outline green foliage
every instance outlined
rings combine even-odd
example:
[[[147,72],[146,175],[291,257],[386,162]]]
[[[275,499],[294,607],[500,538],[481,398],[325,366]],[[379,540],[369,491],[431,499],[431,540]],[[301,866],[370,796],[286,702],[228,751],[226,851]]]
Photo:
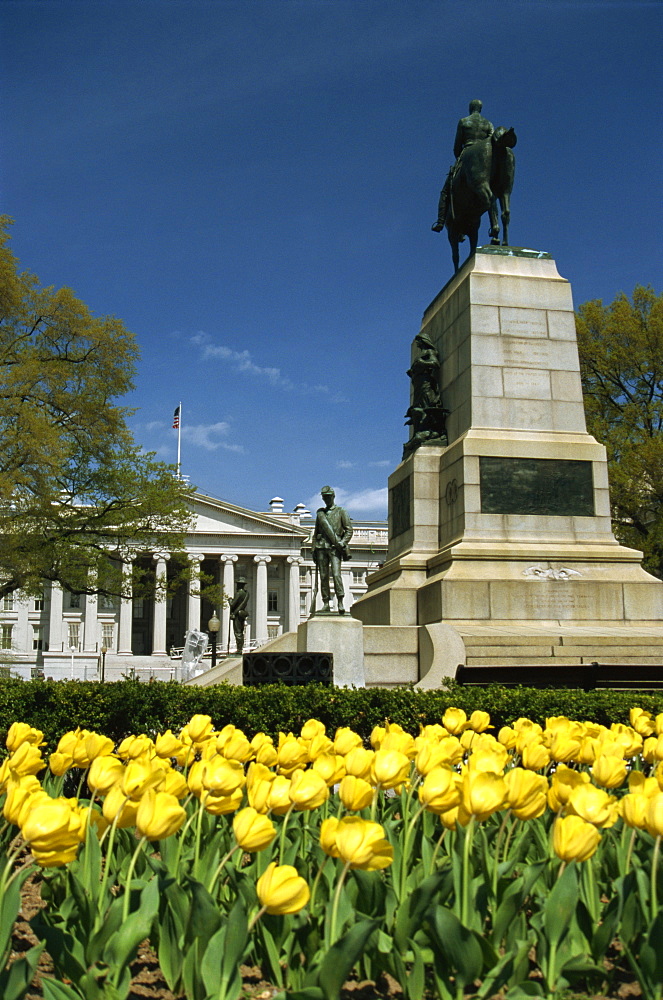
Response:
[[[599,299],[580,305],[576,319],[582,380],[588,429],[607,448],[610,478],[612,513],[615,532],[621,541],[644,551],[646,569],[663,576],[663,296],[657,296],[651,287],[636,286],[631,301],[622,293],[607,307]]]
[[[0,540],[0,596],[17,590],[40,594],[44,580],[57,581],[74,592],[122,593],[122,564],[132,552],[162,547],[181,549],[190,514],[183,485],[172,469],[137,447],[125,422],[130,412],[115,401],[132,389],[138,350],[133,335],[115,317],[95,317],[70,289],[42,288],[34,274],[17,272],[17,261],[8,247],[8,218],[0,217]]]
[[[558,689],[505,688],[495,685],[485,688],[463,688],[452,682],[437,691],[417,691],[407,688],[332,689],[318,685],[295,687],[271,684],[252,689],[224,684],[205,688],[183,686],[174,682],[146,684],[130,680],[109,684],[94,683],[8,680],[0,682],[0,741],[13,721],[23,721],[43,731],[52,748],[64,731],[76,726],[100,732],[118,741],[131,732],[154,735],[169,728],[179,730],[194,713],[209,714],[218,730],[230,722],[245,731],[249,737],[262,730],[276,737],[279,731],[297,732],[310,717],[320,719],[331,733],[341,726],[350,726],[366,739],[374,726],[389,720],[416,734],[419,726],[439,722],[445,710],[451,706],[462,708],[469,714],[476,709],[489,712],[495,728],[525,716],[544,725],[546,717],[564,715],[574,719],[593,721],[606,725],[616,722],[628,723],[630,707],[637,705],[655,714],[663,710],[663,693]]]

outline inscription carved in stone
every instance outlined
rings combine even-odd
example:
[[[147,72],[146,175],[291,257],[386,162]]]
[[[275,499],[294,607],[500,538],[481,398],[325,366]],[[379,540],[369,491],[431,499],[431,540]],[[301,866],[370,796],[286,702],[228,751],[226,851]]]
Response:
[[[591,462],[567,460],[512,458],[489,456],[480,456],[481,513],[554,516],[595,516],[592,468]]]
[[[392,538],[408,530],[411,526],[410,509],[411,487],[411,477],[409,476],[390,489],[390,506]]]

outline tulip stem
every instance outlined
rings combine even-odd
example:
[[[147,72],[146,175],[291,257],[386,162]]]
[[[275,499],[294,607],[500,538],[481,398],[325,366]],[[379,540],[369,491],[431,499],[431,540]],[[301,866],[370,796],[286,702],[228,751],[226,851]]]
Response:
[[[412,832],[417,820],[423,811],[425,807],[421,804],[409,823],[404,826],[403,848],[401,860],[400,885],[400,899],[405,899],[408,866],[409,846]]]
[[[205,810],[204,808],[203,797],[206,793],[202,792],[199,807],[196,817],[196,829],[194,855],[193,872],[194,877],[198,878],[198,869],[200,852],[200,848],[202,832],[202,823]]]
[[[344,866],[340,876],[335,890],[331,914],[329,948],[335,943],[336,937],[336,930],[338,910],[342,888],[347,874],[350,868],[349,860]]]
[[[429,874],[433,874],[435,868],[435,864],[437,856],[444,840],[448,832],[448,828],[445,827],[441,835],[438,839],[435,846],[431,860],[430,865]]]
[[[630,871],[632,855],[634,847],[637,832],[637,828],[634,827],[631,831],[625,862],[625,869],[624,874],[626,874]]]
[[[461,924],[466,925],[469,909],[469,888],[471,880],[469,871],[470,863],[470,857],[474,831],[475,819],[473,814],[465,828],[465,835],[463,847],[462,883],[461,888]]]
[[[248,932],[250,932],[258,921],[266,911],[267,907],[263,906],[252,918],[248,925]]]
[[[146,836],[142,836],[139,841],[131,859],[128,869],[125,885],[125,894],[123,904],[123,923],[125,923],[129,915],[131,892],[131,884],[138,855],[141,851],[143,846],[147,839]]]
[[[497,898],[497,889],[498,877],[499,859],[502,839],[509,819],[511,815],[511,810],[507,809],[505,813],[496,838],[494,854],[494,862],[492,878],[492,887],[493,897]]]
[[[115,836],[120,816],[129,797],[127,796],[117,812],[110,827],[110,831],[106,856],[99,897],[100,905],[103,906],[111,862]]]
[[[212,877],[209,882],[207,889],[211,895],[218,878],[224,866],[231,856],[239,847],[239,846],[236,842],[224,856],[217,867]]]
[[[316,873],[311,892],[311,895],[309,907],[311,914],[313,914],[317,889],[323,870],[329,859],[329,856],[325,856]]]
[[[651,875],[651,920],[655,920],[658,912],[657,889],[657,872],[660,853],[661,834],[657,834],[655,841],[652,860]]]
[[[282,825],[280,841],[279,861],[279,865],[283,865],[283,858],[285,850],[285,838],[288,822],[291,814],[294,808],[295,803],[292,803],[284,816]]]
[[[375,819],[377,810],[377,806],[380,789],[380,785],[378,783],[374,789],[373,798],[371,806],[371,810],[370,817],[371,822],[375,822]]]

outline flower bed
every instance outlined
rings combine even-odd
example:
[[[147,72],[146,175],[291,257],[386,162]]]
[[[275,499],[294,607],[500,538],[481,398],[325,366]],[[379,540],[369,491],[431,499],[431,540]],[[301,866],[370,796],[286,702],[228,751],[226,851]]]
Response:
[[[661,1000],[663,978],[663,887],[659,860],[663,821],[663,716],[633,707],[628,725],[578,722],[557,715],[541,725],[524,717],[493,731],[488,713],[449,707],[438,721],[410,734],[397,723],[374,726],[368,741],[346,725],[329,734],[320,720],[308,719],[297,733],[247,735],[230,723],[216,730],[209,715],[195,714],[178,734],[129,735],[119,743],[85,728],[67,732],[44,758],[42,732],[27,723],[13,723],[7,735],[8,756],[0,766],[5,861],[0,883],[0,995],[9,1000],[25,995],[42,950],[49,952],[58,978],[41,982],[46,1000],[115,1000],[128,997],[137,947],[149,939],[169,989],[192,1000],[234,1000],[243,990],[241,966],[258,966],[268,981],[296,1000],[335,1000],[350,974],[373,981],[389,975],[408,1000],[424,997],[555,997],[572,987],[608,991],[611,978],[629,968],[647,999]],[[39,869],[44,906],[30,921],[39,943],[6,969],[22,884]]]

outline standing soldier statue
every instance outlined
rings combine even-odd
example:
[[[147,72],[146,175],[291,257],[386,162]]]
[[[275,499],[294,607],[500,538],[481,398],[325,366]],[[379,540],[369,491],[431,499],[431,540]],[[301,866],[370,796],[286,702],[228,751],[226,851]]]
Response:
[[[318,509],[312,539],[313,560],[316,566],[316,577],[311,614],[315,613],[315,604],[319,580],[323,604],[321,613],[330,613],[330,571],[332,576],[339,614],[343,615],[345,611],[343,606],[344,590],[341,573],[341,564],[343,559],[349,559],[348,544],[353,534],[352,523],[345,508],[334,504],[335,494],[331,486],[324,486],[320,492],[325,506]]]
[[[236,594],[229,605],[229,616],[232,624],[236,645],[236,651],[239,655],[243,652],[245,627],[246,621],[249,616],[248,607],[249,595],[245,587],[246,581],[245,577],[240,576],[237,581],[237,587]],[[230,636],[228,639],[228,646],[230,643]]]

